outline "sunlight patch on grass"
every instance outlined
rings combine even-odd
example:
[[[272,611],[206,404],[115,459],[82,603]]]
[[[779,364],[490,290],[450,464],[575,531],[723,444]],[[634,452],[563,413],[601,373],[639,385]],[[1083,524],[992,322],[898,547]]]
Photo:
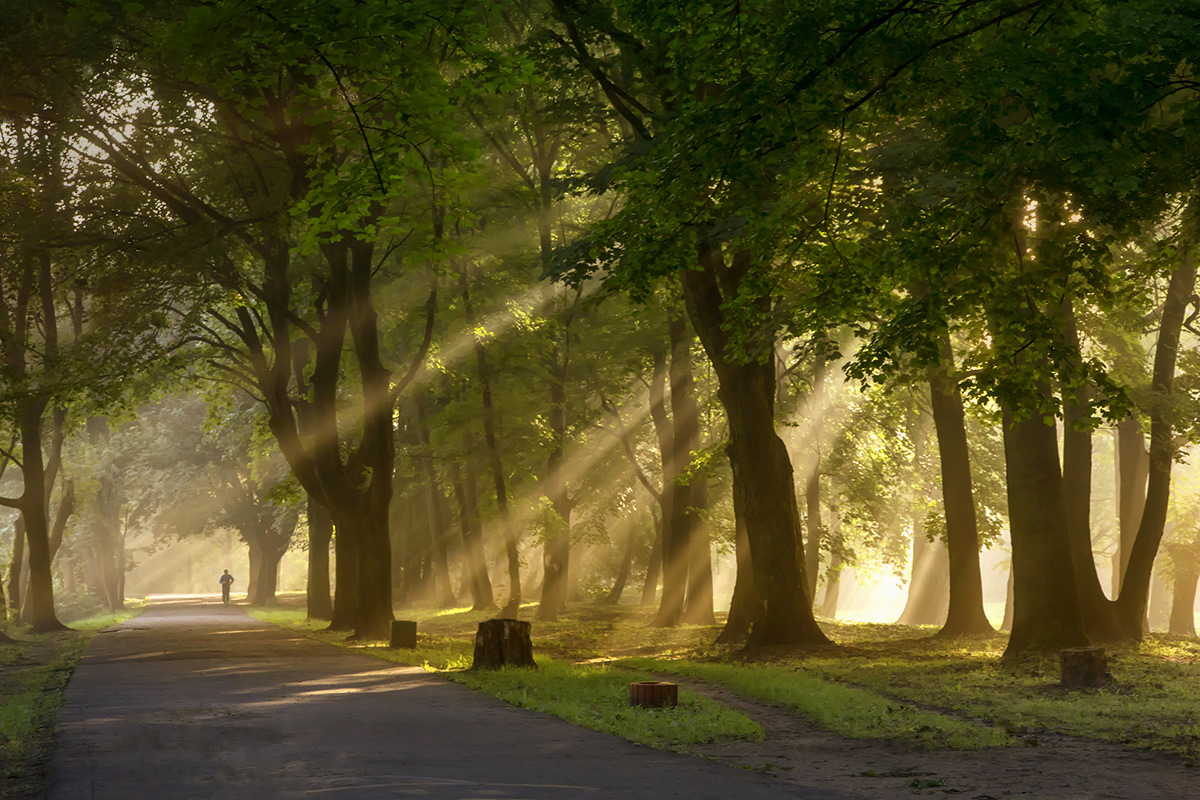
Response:
[[[1200,642],[1153,634],[1140,644],[1108,648],[1114,685],[1099,690],[1065,691],[1058,687],[1059,665],[1054,657],[1030,657],[1010,666],[1000,662],[1004,639],[928,642],[919,654],[913,651],[877,652],[858,658],[812,658],[794,663],[832,680],[852,682],[910,702],[949,709],[982,718],[1032,740],[1045,733],[1061,733],[1178,753],[1189,758],[1200,758],[1200,726],[1196,712],[1200,705]]]
[[[628,684],[634,680],[652,680],[652,676],[612,668],[606,665],[572,665],[547,657],[540,657],[537,670],[509,669],[491,672],[449,672],[447,677],[515,705],[551,714],[572,723],[656,747],[679,747],[729,739],[761,740],[764,735],[762,727],[745,715],[718,702],[681,688],[678,707],[671,709],[630,708]]]
[[[1015,743],[1003,730],[979,725],[910,706],[863,689],[834,682],[795,668],[776,666],[706,663],[678,660],[632,658],[618,662],[636,668],[696,678],[725,686],[744,696],[786,708],[824,728],[852,738],[897,740],[925,748],[980,749],[1009,745]]]

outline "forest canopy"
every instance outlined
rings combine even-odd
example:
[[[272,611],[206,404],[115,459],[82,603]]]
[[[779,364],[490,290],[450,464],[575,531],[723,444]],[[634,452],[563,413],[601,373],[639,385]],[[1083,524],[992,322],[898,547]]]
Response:
[[[250,602],[273,604],[285,553],[303,554],[308,615],[363,638],[387,638],[396,607],[460,605],[552,620],[583,598],[646,604],[654,626],[724,623],[722,640],[757,646],[826,643],[818,618],[837,617],[842,579],[905,586],[905,607],[876,611],[953,636],[1010,628],[1008,655],[1141,638],[1151,606],[1172,595],[1171,632],[1191,633],[1200,559],[1200,489],[1188,456],[1200,437],[1200,304],[1196,290],[1200,8],[1183,0],[891,0],[649,3],[632,0],[211,0],[207,2],[1,1],[0,17],[0,539],[7,613],[44,632],[72,605],[124,603],[126,576],[151,555],[223,531],[246,544]],[[985,598],[986,559],[1010,574],[1005,602]]]

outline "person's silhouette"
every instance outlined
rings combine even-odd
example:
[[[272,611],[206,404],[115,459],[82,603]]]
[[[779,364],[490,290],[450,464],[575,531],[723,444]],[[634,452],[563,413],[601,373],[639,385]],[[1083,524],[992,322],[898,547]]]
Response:
[[[229,604],[230,600],[230,596],[231,586],[234,581],[234,579],[227,569],[226,569],[220,578],[220,582],[222,589],[222,595],[223,603]]]

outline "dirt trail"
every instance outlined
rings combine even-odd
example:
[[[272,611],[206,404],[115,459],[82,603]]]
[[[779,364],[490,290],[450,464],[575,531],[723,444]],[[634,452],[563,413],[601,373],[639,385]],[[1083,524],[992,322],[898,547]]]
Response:
[[[726,689],[706,682],[663,676],[744,712],[764,726],[768,735],[763,742],[734,742],[701,747],[699,753],[727,764],[753,768],[784,783],[802,783],[857,798],[890,800],[924,795],[989,800],[1020,798],[1027,800],[1182,800],[1200,797],[1200,771],[1169,755],[1134,751],[1112,744],[1063,736],[1037,736],[1037,745],[977,751],[922,751],[880,742],[850,739],[825,731],[779,708],[749,700]]]
[[[141,617],[98,635],[74,674],[60,716],[50,775],[50,800],[269,800],[273,798],[318,798],[336,800],[413,797],[462,800],[490,798],[632,800],[670,798],[693,800],[837,800],[843,796],[824,788],[810,788],[794,776],[786,782],[685,755],[657,751],[574,726],[548,716],[521,710],[414,668],[398,667],[252,620],[240,608],[210,604],[152,605]]]

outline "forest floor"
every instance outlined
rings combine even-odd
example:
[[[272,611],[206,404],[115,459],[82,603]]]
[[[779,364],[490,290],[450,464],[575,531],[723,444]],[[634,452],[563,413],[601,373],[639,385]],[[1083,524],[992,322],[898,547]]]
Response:
[[[1058,689],[1056,662],[1036,657],[1014,665],[1000,664],[1004,635],[946,641],[930,638],[934,630],[893,625],[822,622],[837,646],[805,651],[779,648],[750,653],[713,644],[720,626],[648,627],[649,610],[627,605],[577,604],[558,622],[533,621],[534,655],[575,666],[582,681],[597,670],[661,675],[744,714],[762,726],[765,736],[717,737],[715,741],[664,744],[770,776],[786,784],[797,781],[855,797],[881,798],[960,794],[970,798],[1180,798],[1194,795],[1200,746],[1200,641],[1160,636],[1109,653],[1114,683],[1104,690],[1069,692]],[[391,660],[417,664],[494,693],[510,702],[559,713],[529,700],[536,691],[536,678],[518,690],[481,685],[459,670],[468,665],[475,626],[489,614],[467,610],[398,610],[398,615],[420,622],[420,648],[407,652],[343,641],[338,635],[316,631],[286,606],[255,614]]]
[[[0,631],[7,631],[15,642],[0,645],[0,798],[31,798],[40,796],[45,783],[55,719],[71,674],[92,636],[99,629],[135,616],[140,608],[115,614],[105,613],[73,621],[73,630],[54,634],[32,635],[0,626]]]

